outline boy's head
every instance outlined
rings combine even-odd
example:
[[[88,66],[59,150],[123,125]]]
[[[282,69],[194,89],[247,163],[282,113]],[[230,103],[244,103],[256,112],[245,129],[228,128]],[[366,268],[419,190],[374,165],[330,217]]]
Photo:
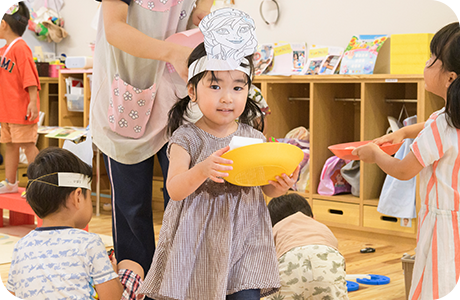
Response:
[[[64,178],[57,176],[62,176],[62,173],[68,173],[81,174],[87,182],[92,180],[92,168],[81,160],[71,152],[67,150],[55,147],[50,147],[39,152],[34,161],[29,165],[27,173],[29,180],[26,197],[28,202],[38,217],[44,218],[51,214],[56,212],[61,208],[66,206],[66,202],[70,194],[79,187],[64,187],[62,182]],[[85,197],[88,189],[82,188]]]
[[[13,5],[4,15],[1,22],[5,22],[11,28],[12,32],[18,36],[22,36],[27,28],[30,15],[29,10],[25,4],[25,3],[21,1],[17,4]]]
[[[301,212],[307,216],[313,217],[313,215],[311,207],[306,199],[300,195],[296,193],[290,193],[285,195],[271,199],[267,206],[269,211],[272,223],[272,226],[274,226],[283,219],[288,217],[298,212]]]

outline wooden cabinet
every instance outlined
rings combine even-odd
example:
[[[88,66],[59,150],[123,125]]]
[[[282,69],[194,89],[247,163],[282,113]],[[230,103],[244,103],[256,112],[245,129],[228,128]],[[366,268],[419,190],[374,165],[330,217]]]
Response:
[[[39,92],[40,102],[40,111],[45,113],[44,117],[43,126],[58,126],[58,78],[46,77],[39,77],[41,88]],[[58,146],[58,141],[54,139],[45,138],[44,135],[39,135],[37,143],[37,147],[39,150],[44,149],[50,146]]]
[[[313,206],[313,211],[318,220],[328,225],[415,238],[416,224],[414,220],[410,228],[400,226],[400,220],[380,215],[376,210],[381,189],[386,175],[377,165],[361,163],[360,170],[360,196],[356,197],[349,194],[330,196],[318,195],[317,190],[322,168],[326,160],[333,155],[327,146],[347,142],[371,140],[384,134],[389,126],[387,116],[398,117],[404,104],[410,116],[416,114],[419,122],[425,121],[431,113],[443,107],[445,103],[443,99],[425,91],[423,75],[354,75],[302,76],[256,76],[254,83],[259,86],[272,112],[267,119],[266,136],[280,138],[295,127],[304,126],[310,130],[310,191],[302,194]],[[417,212],[421,206],[417,192]]]
[[[92,69],[66,69],[64,70],[60,70],[59,80],[58,121],[59,119],[58,126],[63,127],[67,126],[76,127],[87,127],[89,124],[89,115],[91,95],[91,84],[90,79],[92,75]],[[83,99],[83,111],[72,111],[68,109],[66,94],[66,78],[70,78],[69,77],[81,79],[83,80],[83,86],[84,90]],[[61,148],[63,144],[63,140],[59,140],[59,145]]]

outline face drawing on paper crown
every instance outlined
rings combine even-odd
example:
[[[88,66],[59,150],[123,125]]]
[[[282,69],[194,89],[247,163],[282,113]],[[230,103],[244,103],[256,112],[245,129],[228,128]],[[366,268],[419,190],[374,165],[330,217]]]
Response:
[[[211,32],[211,33],[216,41],[224,46],[231,48],[234,48],[234,46],[245,45],[252,37],[251,27],[246,23],[242,19],[233,24],[230,21],[228,24],[224,24],[221,28]]]
[[[232,60],[239,61],[246,56],[252,54],[256,51],[257,43],[255,35],[255,23],[246,13],[232,8],[224,8],[215,11],[206,16],[200,23],[199,27],[205,38],[205,44],[206,50],[209,59]]]

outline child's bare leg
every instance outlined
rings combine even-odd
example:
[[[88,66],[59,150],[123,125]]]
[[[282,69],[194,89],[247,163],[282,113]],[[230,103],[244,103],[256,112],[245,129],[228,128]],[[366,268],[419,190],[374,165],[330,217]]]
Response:
[[[141,277],[142,281],[144,278],[144,272],[142,266],[136,262],[128,259],[125,259],[118,263],[118,270],[125,269],[131,270],[132,271]]]
[[[6,143],[5,156],[5,174],[6,178],[10,183],[14,184],[17,180],[17,170],[19,162],[19,149],[20,145],[16,143]]]
[[[23,148],[29,164],[33,162],[34,161],[36,156],[39,152],[38,148],[36,147],[35,143],[23,143],[19,146]]]

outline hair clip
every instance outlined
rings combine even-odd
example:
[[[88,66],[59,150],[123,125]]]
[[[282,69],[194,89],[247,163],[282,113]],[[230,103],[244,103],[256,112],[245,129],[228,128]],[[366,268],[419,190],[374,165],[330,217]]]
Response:
[[[18,11],[19,9],[19,1],[17,0],[2,0],[2,4],[1,8],[7,15],[11,15]]]

